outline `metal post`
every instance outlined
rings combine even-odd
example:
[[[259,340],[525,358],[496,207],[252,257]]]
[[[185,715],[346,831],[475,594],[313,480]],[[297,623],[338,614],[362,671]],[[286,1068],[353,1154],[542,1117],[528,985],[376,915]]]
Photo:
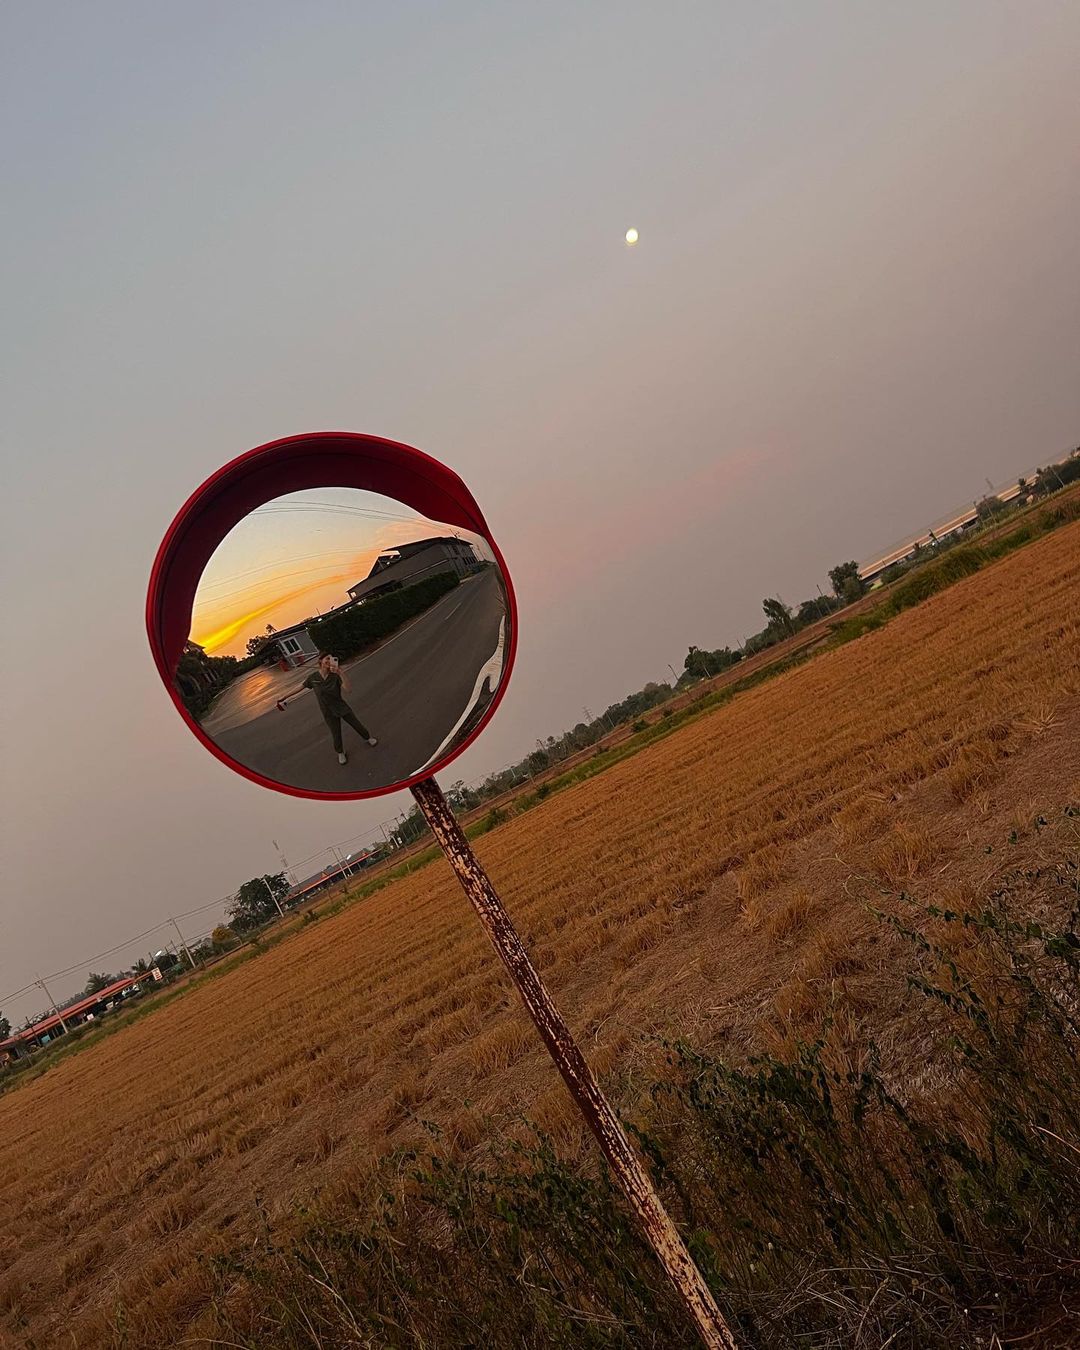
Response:
[[[269,895],[278,911],[279,915],[283,918],[285,917],[284,911],[268,881],[264,878],[262,878],[264,886],[267,890]]]
[[[645,1236],[683,1302],[708,1350],[735,1350],[735,1339],[663,1204],[611,1104],[607,1101],[565,1022],[536,971],[511,920],[434,779],[428,778],[412,786],[412,793],[516,987],[545,1044],[625,1194]]]
[[[340,848],[336,846],[330,846],[330,850],[337,864],[338,871],[342,878],[351,878],[352,872],[344,857]]]
[[[50,1004],[55,1015],[58,1017],[64,1032],[67,1033],[69,1028],[60,1010],[48,989],[43,979],[39,977],[35,981],[45,994]]]
[[[196,969],[196,964],[179,929],[178,925],[175,919],[170,916],[169,921],[175,930],[182,949],[186,955],[192,969]]]

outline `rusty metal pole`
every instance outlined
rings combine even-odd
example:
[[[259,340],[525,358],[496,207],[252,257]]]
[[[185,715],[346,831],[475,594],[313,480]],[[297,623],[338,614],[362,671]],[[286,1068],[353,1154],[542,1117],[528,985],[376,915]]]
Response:
[[[621,1187],[647,1239],[684,1304],[708,1350],[736,1350],[736,1342],[707,1285],[664,1206],[614,1110],[602,1092],[569,1029],[532,964],[517,931],[434,779],[428,778],[410,789],[517,989],[551,1055]]]

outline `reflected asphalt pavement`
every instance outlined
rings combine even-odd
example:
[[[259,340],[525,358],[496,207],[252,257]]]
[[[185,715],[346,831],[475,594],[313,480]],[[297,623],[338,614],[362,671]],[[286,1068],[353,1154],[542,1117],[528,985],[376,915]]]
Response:
[[[203,723],[204,730],[232,758],[270,779],[315,791],[348,792],[384,786],[407,778],[431,760],[469,709],[479,674],[495,655],[507,606],[498,572],[493,567],[465,581],[374,652],[345,666],[345,700],[380,743],[370,748],[348,724],[341,729],[349,763],[339,766],[329,733],[312,692],[306,691],[278,712],[274,703],[301,683],[314,664],[289,672],[257,670],[228,687]]]

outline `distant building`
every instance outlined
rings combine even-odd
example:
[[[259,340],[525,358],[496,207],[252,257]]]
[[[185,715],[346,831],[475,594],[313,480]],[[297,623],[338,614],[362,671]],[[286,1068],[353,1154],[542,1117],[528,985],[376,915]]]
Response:
[[[349,588],[348,593],[352,602],[359,603],[417,583],[442,572],[450,571],[460,578],[475,572],[480,564],[473,546],[465,541],[452,536],[430,538],[396,546],[379,555],[366,578]]]
[[[380,848],[372,850],[364,850],[346,857],[338,864],[307,878],[291,888],[283,899],[284,908],[293,907],[315,897],[324,890],[340,882],[356,871],[365,869],[374,865],[385,857],[385,851]]]
[[[873,584],[890,566],[908,561],[921,549],[930,547],[950,537],[967,532],[980,523],[980,516],[976,502],[970,507],[922,534],[908,540],[904,544],[885,555],[864,564],[859,568],[859,576],[864,583]],[[1011,504],[1024,494],[1018,482],[998,492],[990,494],[990,500],[996,499],[1003,505]]]
[[[142,992],[142,983],[149,978],[149,971],[141,974],[122,977],[96,993],[82,998],[52,1014],[33,1023],[0,1042],[0,1064],[20,1058],[62,1036],[65,1032],[88,1021],[92,1021],[124,1000]]]

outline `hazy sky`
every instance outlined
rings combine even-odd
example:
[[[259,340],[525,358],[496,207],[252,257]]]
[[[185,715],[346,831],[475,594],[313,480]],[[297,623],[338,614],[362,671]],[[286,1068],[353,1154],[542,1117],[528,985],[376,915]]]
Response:
[[[448,776],[474,777],[666,670],[691,644],[732,644],[760,626],[763,595],[802,600],[835,562],[867,554],[1080,440],[1080,8],[1074,1],[881,3],[513,4],[78,3],[2,7],[4,488],[4,882],[0,911],[0,1008],[15,1019],[43,1003],[6,994],[275,868],[274,837],[295,861],[408,808],[408,797],[333,806],[275,795],[230,774],[189,735],[157,680],[141,614],[150,560],[177,506],[220,463],[274,436],[315,429],[359,429],[416,444],[453,466],[470,483],[510,563],[522,607],[519,664],[495,723]],[[92,964],[115,970],[169,934]],[[55,981],[65,995],[82,983],[79,972]]]

